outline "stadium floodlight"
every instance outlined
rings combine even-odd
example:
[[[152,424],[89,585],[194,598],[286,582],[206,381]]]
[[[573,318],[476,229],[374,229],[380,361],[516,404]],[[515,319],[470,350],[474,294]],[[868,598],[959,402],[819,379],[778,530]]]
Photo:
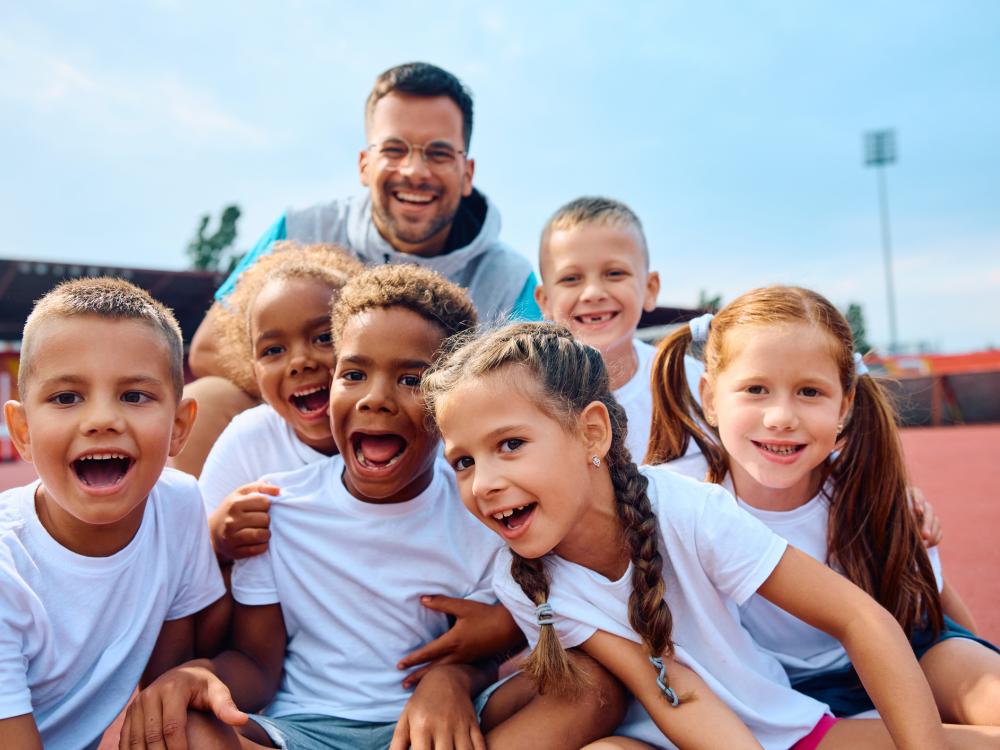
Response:
[[[865,166],[876,168],[879,197],[882,242],[886,284],[890,335],[889,352],[896,353],[898,346],[895,298],[891,256],[891,239],[887,190],[885,174],[885,167],[896,162],[896,137],[894,129],[868,131],[864,136],[864,152]]]

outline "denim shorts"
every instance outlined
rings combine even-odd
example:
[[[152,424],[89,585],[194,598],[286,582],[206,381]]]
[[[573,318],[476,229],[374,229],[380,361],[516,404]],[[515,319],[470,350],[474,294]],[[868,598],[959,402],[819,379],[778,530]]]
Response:
[[[800,681],[791,683],[793,688],[821,702],[826,703],[836,717],[851,717],[874,709],[874,705],[864,688],[853,666],[849,665],[841,669],[808,677]],[[943,629],[936,635],[928,628],[916,631],[911,637],[910,641],[914,654],[918,661],[934,646],[946,640],[957,638],[972,640],[994,651],[1000,652],[992,643],[976,636],[945,615]]]
[[[276,747],[288,750],[385,750],[389,747],[395,728],[395,722],[383,723],[359,721],[315,714],[298,714],[275,717],[251,714],[250,718],[266,732]],[[488,687],[475,698],[474,705],[477,716],[481,714],[491,696],[500,686],[514,675],[510,675]]]

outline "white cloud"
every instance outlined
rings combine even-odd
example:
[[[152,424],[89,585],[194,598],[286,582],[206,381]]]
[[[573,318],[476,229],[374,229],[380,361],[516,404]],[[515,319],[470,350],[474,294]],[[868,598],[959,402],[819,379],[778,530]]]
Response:
[[[42,39],[24,39],[0,31],[0,101],[7,100],[13,106],[33,112],[35,129],[50,125],[61,134],[65,134],[67,122],[106,135],[146,140],[154,137],[205,145],[261,146],[269,140],[265,131],[227,111],[212,93],[171,73],[107,70],[92,62],[76,60],[47,46]]]

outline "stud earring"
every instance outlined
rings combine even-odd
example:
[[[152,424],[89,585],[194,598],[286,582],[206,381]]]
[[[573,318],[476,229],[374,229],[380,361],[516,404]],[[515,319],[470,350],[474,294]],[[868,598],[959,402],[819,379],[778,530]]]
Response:
[[[709,425],[713,427],[717,427],[717,422],[716,418],[712,415],[705,414],[706,421]]]
[[[838,435],[843,432],[844,428],[844,423],[842,422],[837,425],[836,431],[837,430]]]
[[[591,460],[592,464],[596,467],[600,467],[601,465],[601,460],[597,455],[593,455]]]

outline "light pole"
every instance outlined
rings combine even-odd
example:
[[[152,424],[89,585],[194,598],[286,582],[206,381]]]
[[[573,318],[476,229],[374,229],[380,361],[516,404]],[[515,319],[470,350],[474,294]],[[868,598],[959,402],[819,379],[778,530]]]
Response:
[[[898,345],[895,298],[891,257],[891,239],[887,190],[884,167],[896,162],[896,145],[895,130],[888,129],[867,132],[864,137],[864,151],[865,165],[876,168],[880,207],[881,229],[888,307],[890,337],[889,352],[896,353]]]

